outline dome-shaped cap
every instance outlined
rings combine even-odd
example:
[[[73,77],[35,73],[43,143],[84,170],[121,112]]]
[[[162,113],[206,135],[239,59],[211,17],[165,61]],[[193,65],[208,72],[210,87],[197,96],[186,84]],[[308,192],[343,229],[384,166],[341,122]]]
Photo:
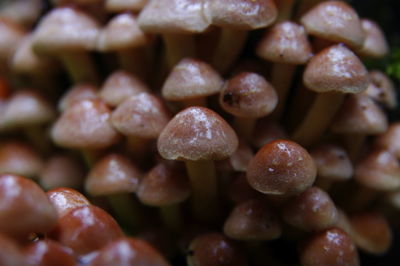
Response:
[[[4,18],[0,18],[0,34],[1,38],[0,47],[0,61],[3,64],[7,64],[8,61],[12,56],[17,48],[19,43],[22,41],[25,34],[24,30],[18,25],[9,19]]]
[[[392,109],[396,108],[397,104],[396,88],[390,78],[384,73],[378,70],[371,70],[369,73],[370,80],[370,84],[364,93],[370,97],[377,102],[383,105],[387,108]]]
[[[63,112],[70,107],[75,103],[86,99],[94,99],[98,98],[97,92],[98,88],[94,85],[89,83],[78,83],[73,86],[67,90],[61,98],[58,103],[58,108],[60,112]]]
[[[11,1],[3,1],[1,5],[0,13],[0,17],[12,20],[19,25],[21,25],[28,29],[32,27],[32,26],[37,20],[39,18],[44,7],[44,3],[40,0],[15,0]]]
[[[72,266],[76,265],[76,260],[72,251],[72,250],[66,247],[55,241],[48,239],[42,239],[35,241],[24,247],[23,251],[25,259],[25,265],[40,265],[44,266],[51,265],[59,265],[61,261],[64,266]]]
[[[216,113],[209,109],[201,107],[190,107],[177,114],[167,125],[161,133],[158,139],[158,150],[162,157],[169,160],[221,160],[227,158],[237,149],[238,143],[238,139],[236,134],[226,121]]]
[[[46,193],[49,200],[58,213],[58,217],[61,217],[66,214],[70,211],[78,207],[91,205],[89,201],[84,195],[77,191],[73,189],[64,187],[60,187],[48,191]]]
[[[361,24],[366,36],[362,48],[356,52],[363,56],[377,58],[381,58],[388,54],[389,50],[389,47],[383,32],[381,28],[374,21],[367,19],[362,19]]]
[[[398,141],[400,138],[400,122],[393,122],[384,133],[375,138],[374,144],[375,146],[393,152],[399,159],[400,157],[400,141]]]

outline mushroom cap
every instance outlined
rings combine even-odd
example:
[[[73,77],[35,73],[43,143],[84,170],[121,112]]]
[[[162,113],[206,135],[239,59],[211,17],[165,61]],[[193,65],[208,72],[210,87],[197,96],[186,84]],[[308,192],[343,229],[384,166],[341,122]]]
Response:
[[[94,85],[89,83],[78,83],[73,86],[67,90],[67,92],[63,95],[59,101],[58,106],[59,112],[63,112],[70,107],[76,102],[86,99],[94,99],[98,98],[97,92],[98,88]]]
[[[111,51],[127,49],[133,49],[142,46],[146,44],[146,36],[139,27],[133,14],[127,13],[123,13],[117,15],[111,19],[108,23],[99,33],[97,42],[97,46],[99,50],[103,52],[107,51]]]
[[[123,156],[115,153],[111,153],[99,160],[90,171],[86,179],[85,185],[85,189],[89,194],[93,196],[108,195],[124,193],[135,192],[137,191],[142,174],[136,166]]]
[[[99,24],[92,18],[83,12],[71,7],[59,7],[53,9],[42,18],[37,26],[33,36],[33,43],[35,52],[42,53],[58,53],[61,51],[88,50],[94,50],[96,46],[97,38],[99,30]]]
[[[265,241],[279,238],[281,234],[281,224],[278,215],[271,209],[268,206],[265,202],[258,200],[249,200],[236,205],[235,207],[231,212],[225,221],[223,229],[225,235],[233,239],[249,241]]]
[[[79,192],[71,188],[61,187],[55,188],[50,190],[46,192],[48,198],[51,203],[56,210],[57,211],[58,217],[62,217],[70,211],[78,207],[87,206],[91,204],[85,196]]]
[[[20,176],[8,174],[0,174],[0,232],[15,237],[27,237],[29,233],[45,233],[52,229],[57,221],[57,215],[56,211],[48,199],[45,193],[34,181]]]
[[[132,136],[141,138],[152,139],[157,138],[170,119],[170,114],[165,105],[160,98],[146,92],[141,93],[133,96],[119,104],[112,114],[111,121],[114,127],[121,133],[126,136]]]
[[[313,158],[316,164],[317,168],[317,172],[318,178],[333,180],[342,181],[350,179],[353,175],[353,166],[345,150],[341,147],[336,145],[330,144],[321,144],[311,150],[310,154]]]
[[[276,195],[290,196],[302,193],[314,183],[317,171],[315,163],[309,153],[297,143],[287,140],[275,140],[264,145],[257,153],[250,162],[247,169],[247,179],[250,185],[255,189],[265,194]]]
[[[262,40],[258,43],[256,52],[258,56],[266,60],[278,63],[301,65],[307,63],[312,56],[312,50],[303,26],[302,26],[290,21],[285,21],[273,25],[266,33]]]
[[[364,65],[354,53],[343,45],[339,44],[326,48],[314,56],[307,65],[303,77],[303,81],[307,88],[317,92],[321,92],[336,91],[346,93],[359,93],[366,89],[369,83],[368,73]]]
[[[68,248],[63,246],[59,243],[55,241],[48,239],[43,239],[31,243],[25,247],[24,246],[23,252],[25,260],[25,265],[41,265],[45,266],[50,265],[59,265],[61,261],[63,266],[71,266],[76,265],[75,258],[72,250]]]
[[[162,88],[162,94],[165,99],[171,101],[181,101],[195,98],[204,97],[219,93],[222,85],[223,81],[219,73],[206,63],[193,58],[184,58],[173,67]]]
[[[149,90],[146,84],[139,79],[135,76],[128,72],[123,70],[117,70],[107,77],[100,90],[99,95],[109,106],[114,107],[118,105],[131,96],[138,94],[142,92],[148,92]]]
[[[9,1],[2,5],[0,11],[0,17],[12,20],[19,25],[23,25],[26,28],[31,28],[33,24],[37,21],[43,9],[43,2],[40,0],[12,0],[14,1]]]
[[[212,110],[202,107],[190,107],[178,113],[165,127],[158,138],[158,150],[161,156],[168,160],[188,160],[192,161],[203,160],[221,160],[231,156],[238,146],[238,138],[234,131],[225,120]]]
[[[381,58],[389,53],[389,47],[383,32],[379,25],[373,21],[368,19],[362,19],[361,22],[362,27],[365,33],[366,38],[365,39],[362,48],[356,52],[363,56],[375,58]]]
[[[75,103],[69,108],[62,113],[60,118],[55,123],[51,132],[51,137],[56,144],[64,147],[86,149],[98,149],[105,148],[112,145],[118,141],[119,136],[109,121],[111,114],[109,109],[104,102],[98,99],[86,99]]]
[[[24,258],[19,246],[15,243],[13,239],[1,234],[0,237],[0,247],[1,245],[0,254],[0,265],[11,266],[17,266],[24,265]]]
[[[0,62],[6,65],[13,55],[19,44],[22,41],[25,34],[24,30],[17,24],[12,21],[12,20],[1,17],[0,20],[0,34],[1,38],[0,47]]]
[[[349,96],[345,101],[336,115],[332,122],[331,128],[334,133],[343,133],[370,134],[368,135],[380,134],[386,131],[388,127],[388,121],[386,115],[380,107],[372,101],[373,100],[366,95],[362,94],[355,94]]]
[[[276,92],[270,83],[265,80],[263,76],[255,73],[245,72],[236,75],[227,81],[225,83],[221,90],[219,101],[222,108],[227,112],[235,116],[249,118],[257,118],[265,116],[271,113],[275,108],[278,102],[278,97]]]
[[[325,1],[316,6],[303,15],[300,21],[304,26],[308,34],[339,43],[343,43],[353,48],[361,48],[365,39],[365,34],[362,28],[360,19],[355,10],[348,4],[342,1]]]
[[[152,168],[148,174],[144,176],[140,183],[137,194],[140,201],[146,205],[155,206],[166,206],[180,203],[186,200],[190,195],[190,184],[189,179],[185,173],[185,172],[178,168],[162,162]]]
[[[377,70],[373,70],[369,72],[370,82],[369,86],[364,93],[370,97],[377,102],[381,104],[385,107],[391,109],[395,109],[397,105],[396,93],[396,89],[393,83],[389,77],[381,71]]]
[[[392,152],[399,158],[400,158],[400,141],[398,141],[400,138],[400,122],[394,122],[389,125],[387,131],[380,135],[375,138],[374,145],[377,147],[379,147]]]
[[[149,0],[146,5],[139,14],[138,21],[140,27],[144,32],[157,33],[175,33],[184,34],[204,32],[209,26],[211,21],[205,10],[208,4],[205,0]]]
[[[213,25],[216,25],[224,28],[228,28],[244,30],[251,30],[266,27],[271,24],[276,20],[278,12],[274,1],[270,0],[220,0],[218,1],[210,1],[209,6],[209,11],[211,15]]]
[[[253,151],[249,144],[245,141],[243,140],[239,140],[239,144],[237,150],[230,156],[229,161],[233,170],[239,172],[246,172],[248,164],[253,157],[254,155]]]
[[[143,7],[147,4],[148,0],[106,0],[105,3],[105,8],[108,12],[112,12],[119,13],[125,11],[132,11],[137,12],[143,9]]]

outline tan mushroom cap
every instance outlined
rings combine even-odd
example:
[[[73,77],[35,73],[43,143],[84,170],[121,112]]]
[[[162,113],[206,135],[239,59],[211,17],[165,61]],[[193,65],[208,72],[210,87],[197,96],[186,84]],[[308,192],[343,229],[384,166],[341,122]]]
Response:
[[[310,154],[313,158],[316,164],[318,177],[319,178],[342,181],[350,179],[353,175],[353,166],[345,150],[341,147],[337,145],[331,144],[321,144],[311,150]]]
[[[109,12],[114,12],[119,13],[125,11],[140,11],[147,4],[148,0],[106,0],[105,3],[105,9]]]
[[[386,132],[376,137],[374,144],[377,147],[379,147],[392,152],[399,158],[400,158],[400,141],[398,141],[400,138],[400,122],[392,122],[394,123],[390,124]]]
[[[12,21],[8,19],[4,18],[0,18],[0,34],[1,38],[0,47],[0,61],[3,64],[7,64],[8,60],[10,60],[12,56],[17,48],[19,43],[22,41],[25,34],[24,30],[18,25]]]
[[[247,179],[250,185],[255,189],[265,194],[288,196],[299,194],[308,189],[314,183],[317,172],[316,166],[310,154],[302,147],[296,143],[288,140],[275,140],[264,145],[257,153],[249,163],[247,171]]]
[[[67,90],[67,92],[63,95],[59,101],[58,106],[58,111],[63,112],[70,107],[75,103],[81,101],[85,99],[94,99],[98,98],[97,92],[98,88],[94,85],[89,83],[78,83],[73,86]]]
[[[359,93],[366,89],[369,83],[369,78],[368,73],[364,65],[354,53],[343,45],[339,44],[327,48],[322,51],[313,57],[307,65],[303,77],[304,84],[310,89],[317,92],[323,92],[334,91],[346,93]]]
[[[222,108],[227,112],[235,116],[242,117],[257,118],[265,116],[271,113],[275,108],[278,102],[278,97],[276,92],[270,83],[266,81],[264,77],[256,73],[244,72],[236,75],[227,81],[225,83],[221,90],[219,101]]]
[[[91,50],[95,49],[99,30],[99,25],[93,18],[79,10],[69,7],[60,7],[52,9],[52,10],[42,18],[33,35],[34,51],[40,53],[57,53],[61,51],[87,50]]]
[[[385,132],[388,126],[388,121],[386,115],[381,108],[374,103],[369,97],[363,94],[357,94],[353,95],[350,95],[345,101],[332,122],[331,128],[334,133],[346,133],[375,134],[379,134]]]
[[[271,24],[276,20],[278,12],[274,1],[270,0],[220,0],[218,1],[210,1],[209,11],[211,15],[213,25],[216,25],[221,27],[245,30],[251,30],[266,27]]]
[[[138,94],[142,92],[149,92],[147,85],[135,76],[128,72],[124,70],[118,70],[109,75],[103,84],[99,92],[99,96],[110,106],[114,107],[118,105],[131,96]]]
[[[42,11],[43,7],[43,2],[40,0],[12,0],[14,1],[9,1],[1,6],[0,13],[0,17],[6,18],[11,20],[15,22],[20,25],[22,25],[26,28],[30,28],[35,22],[39,17]]]
[[[226,121],[216,113],[209,109],[201,107],[190,107],[177,114],[166,126],[161,133],[158,139],[158,150],[161,156],[168,160],[189,160],[193,161],[202,160],[221,160],[230,156],[238,148],[238,139],[236,134]]]
[[[124,193],[135,192],[137,191],[142,174],[138,168],[127,158],[121,155],[115,153],[111,153],[99,160],[90,171],[86,179],[85,186],[86,192],[93,196],[108,195]]]
[[[111,121],[114,127],[121,133],[126,136],[132,136],[151,139],[157,138],[170,119],[170,114],[167,108],[160,98],[148,93],[144,92],[139,94],[131,96],[130,98],[120,104],[113,112],[111,117]]]
[[[199,33],[204,31],[210,26],[210,19],[207,15],[207,12],[204,10],[208,5],[205,0],[149,0],[147,4],[140,13],[138,19],[139,26],[144,32],[155,33],[180,33],[184,34],[193,33]]]
[[[56,210],[59,218],[66,214],[70,211],[78,207],[87,206],[91,204],[87,198],[83,194],[73,189],[64,187],[60,187],[48,191],[46,193],[49,200]]]
[[[185,172],[178,168],[162,162],[155,166],[150,171],[140,182],[137,194],[140,201],[146,205],[155,206],[166,206],[180,203],[186,200],[190,195],[190,184],[189,179]]]
[[[162,94],[165,99],[171,101],[179,101],[208,96],[219,93],[222,85],[223,81],[219,73],[206,63],[193,58],[184,58],[173,67],[162,88]]]
[[[366,36],[365,40],[361,49],[356,52],[363,56],[375,58],[381,58],[389,53],[389,47],[383,32],[379,25],[373,21],[368,19],[362,19],[361,24]]]
[[[383,105],[387,108],[392,109],[396,108],[397,104],[396,93],[396,89],[393,83],[389,77],[384,73],[378,70],[371,70],[369,73],[370,80],[370,84],[364,93],[366,94],[374,100]]]
[[[97,46],[100,51],[113,51],[118,50],[129,49],[138,47],[142,46],[146,44],[146,36],[139,27],[134,16],[128,13],[122,13],[112,18],[104,28],[100,32],[98,37]]]
[[[64,111],[54,125],[51,132],[51,136],[54,142],[62,147],[77,148],[81,148],[98,149],[105,148],[114,144],[118,141],[119,135],[112,126],[110,122],[111,113],[105,103],[98,99],[87,99],[74,103],[71,107]]]
[[[288,20],[274,25],[268,30],[263,38],[258,44],[256,52],[258,56],[266,60],[274,62],[299,65],[307,63],[312,56],[312,50],[305,31],[304,27]]]
[[[354,48],[361,48],[365,39],[365,34],[362,28],[360,19],[355,10],[345,2],[341,1],[326,1],[319,4],[302,16],[301,21],[305,28],[308,34],[316,36],[320,38],[335,42],[342,43]]]
[[[258,200],[248,200],[237,205],[231,212],[225,222],[223,228],[224,234],[233,239],[249,241],[263,241],[276,239],[280,237],[281,233],[281,224],[278,216],[265,202]]]

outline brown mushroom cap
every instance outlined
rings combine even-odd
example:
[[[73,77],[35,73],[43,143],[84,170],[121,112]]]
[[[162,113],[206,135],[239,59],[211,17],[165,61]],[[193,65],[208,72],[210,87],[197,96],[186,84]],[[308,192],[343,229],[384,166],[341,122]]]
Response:
[[[67,91],[62,97],[59,101],[58,106],[59,112],[63,112],[70,107],[76,102],[86,99],[94,99],[98,98],[97,92],[98,88],[94,85],[89,83],[78,83],[73,86],[67,90]]]
[[[3,18],[3,16],[0,20],[0,36],[2,36],[0,44],[0,63],[7,65],[8,60],[10,60],[15,51],[19,44],[22,40],[25,34],[23,29],[18,25],[9,19]]]
[[[354,53],[343,45],[339,44],[326,48],[313,57],[307,65],[303,77],[304,84],[310,89],[317,92],[339,91],[345,93],[358,93],[366,89],[369,83],[368,72],[363,64]]]
[[[365,39],[362,48],[357,52],[363,56],[375,58],[381,58],[388,54],[389,50],[389,47],[383,32],[377,23],[368,19],[362,19],[361,22],[362,27],[365,33],[366,38]]]
[[[23,263],[23,259],[24,259],[19,247],[18,246],[13,240],[3,235],[0,235],[0,247],[1,245],[0,254],[0,265],[9,266],[17,266],[24,265]]]
[[[365,92],[367,95],[377,102],[384,105],[384,107],[391,109],[396,108],[397,104],[396,93],[396,89],[393,83],[387,75],[382,72],[378,70],[372,70],[369,74],[370,80],[370,84]]]
[[[221,76],[208,64],[199,60],[191,58],[183,58],[178,64],[173,67],[162,88],[162,94],[165,99],[171,101],[181,101],[183,100],[204,97],[219,93],[223,82]]]
[[[279,63],[294,64],[305,64],[312,56],[312,50],[303,26],[297,24],[289,21],[285,21],[276,24],[269,29],[264,37],[258,44],[256,52],[258,56],[266,60]]]
[[[61,187],[50,190],[46,193],[49,200],[56,210],[59,218],[66,214],[70,211],[78,207],[91,205],[90,204],[89,200],[82,194],[75,190],[70,188]]]
[[[275,108],[278,102],[278,97],[274,88],[259,74],[247,72],[244,72],[236,75],[227,81],[225,83],[221,91],[219,100],[220,104],[224,110],[236,116],[241,117],[258,118],[270,114]]]
[[[168,160],[221,160],[227,158],[237,149],[238,143],[238,139],[234,131],[222,117],[209,109],[201,107],[190,107],[177,114],[166,126],[161,133],[158,139],[158,150],[161,156]]]
[[[210,1],[209,11],[211,15],[213,25],[216,25],[225,28],[229,28],[245,30],[249,30],[266,27],[274,22],[277,17],[277,9],[274,1],[270,0],[263,0],[265,1],[257,0],[221,0],[219,1]]]
[[[147,4],[148,0],[106,0],[105,3],[105,7],[108,12],[114,12],[118,13],[129,10],[130,11],[140,11]]]
[[[255,189],[265,194],[290,196],[298,194],[311,187],[315,179],[317,171],[316,166],[312,158],[306,150],[296,143],[288,140],[277,140],[268,143],[261,148],[249,163],[247,171],[247,178],[250,185]]]
[[[124,101],[114,110],[111,117],[111,121],[114,127],[121,133],[126,136],[132,136],[150,139],[157,138],[170,119],[170,114],[165,105],[160,98],[146,92],[142,92],[142,93],[135,95]]]
[[[23,252],[25,261],[25,265],[32,266],[36,265],[47,266],[55,265],[66,266],[75,266],[76,264],[74,255],[71,249],[63,246],[57,242],[49,239],[39,240],[28,245],[29,246],[24,247]]]
[[[89,194],[94,196],[103,195],[108,195],[121,193],[136,192],[138,188],[139,182],[142,175],[140,171],[128,159],[121,155],[112,152],[111,154],[107,155],[98,161],[90,171],[85,182],[85,189]]]
[[[400,138],[400,122],[393,122],[393,123],[389,125],[387,131],[375,138],[374,145],[377,147],[379,147],[392,152],[399,158],[400,158],[400,141],[398,141]]]
[[[111,115],[110,111],[106,104],[99,99],[86,99],[75,103],[69,108],[63,112],[61,116],[54,125],[51,132],[51,136],[54,142],[60,146],[72,148],[80,148],[99,149],[107,147],[117,142],[119,138],[118,134],[111,125],[109,120]]]
[[[43,8],[43,2],[40,0],[15,0],[13,1],[9,1],[2,5],[0,11],[0,17],[9,19],[19,24],[24,26],[26,28],[31,28],[36,21],[38,19]]]
[[[355,48],[361,48],[365,39],[365,34],[362,28],[360,19],[354,9],[346,3],[342,1],[324,1],[313,8],[301,17],[301,22],[309,34],[331,41],[340,43],[340,42]]]
[[[260,241],[271,240],[279,238],[281,234],[281,224],[277,214],[271,209],[270,209],[266,203],[258,200],[248,200],[237,205],[231,212],[225,222],[223,228],[224,234],[233,239],[251,241]]]

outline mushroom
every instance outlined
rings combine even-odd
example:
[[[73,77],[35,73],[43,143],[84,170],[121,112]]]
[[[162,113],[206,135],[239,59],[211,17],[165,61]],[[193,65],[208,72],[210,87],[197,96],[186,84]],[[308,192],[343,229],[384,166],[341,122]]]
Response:
[[[259,149],[269,142],[279,139],[288,139],[288,135],[285,130],[278,122],[270,121],[269,117],[267,117],[258,120],[255,126],[252,138],[251,139],[251,144],[257,148],[258,149]]]
[[[72,266],[76,265],[75,257],[72,250],[68,248],[63,246],[59,243],[55,241],[48,239],[44,239],[33,242],[23,248],[24,261],[24,265],[31,266],[43,265],[41,266],[59,265]]]
[[[239,205],[239,203],[255,199],[260,199],[264,198],[264,195],[251,187],[247,181],[245,173],[238,173],[231,177],[233,179],[229,185],[228,192],[227,190],[229,200],[236,205]]]
[[[280,1],[276,1],[275,5],[276,4],[278,12],[278,16],[276,20],[277,24],[278,23],[282,21],[290,20],[292,17],[294,9],[296,2],[295,0],[282,0]]]
[[[389,125],[389,126],[387,130],[383,133],[375,137],[374,144],[375,147],[381,148],[391,152],[394,153],[397,158],[400,159],[400,143],[398,140],[400,137],[400,123],[398,122],[394,122]]]
[[[0,264],[2,265],[13,266],[17,266],[24,265],[24,258],[19,246],[12,239],[1,234],[0,237],[0,247],[1,245],[0,254]]]
[[[0,72],[2,75],[9,76],[10,74],[8,67],[8,63],[11,59],[18,46],[23,39],[25,33],[21,26],[20,26],[11,20],[3,17],[0,17],[0,36],[2,36],[2,40],[0,44]]]
[[[388,109],[392,110],[396,108],[397,104],[396,90],[394,85],[390,78],[384,73],[378,70],[371,70],[369,73],[370,83],[367,89],[363,93],[367,95],[375,101],[380,104],[384,107]]]
[[[137,13],[141,11],[144,7],[147,4],[148,0],[106,0],[105,3],[105,7],[108,12],[114,13],[118,13],[126,11],[131,11],[135,13]]]
[[[98,99],[98,97],[97,93],[98,89],[95,85],[88,83],[77,83],[71,87],[65,92],[61,98],[58,103],[58,108],[59,112],[63,112],[77,102],[88,99]]]
[[[55,188],[46,192],[48,198],[51,203],[57,212],[58,217],[62,217],[70,211],[79,207],[92,205],[89,201],[84,195],[77,191],[71,188],[59,187],[60,188]]]
[[[27,29],[31,28],[37,20],[42,12],[45,5],[39,0],[15,0],[13,1],[9,1],[3,4],[2,5],[0,11],[0,16],[11,20]]]
[[[366,36],[363,44],[362,48],[357,51],[355,51],[363,57],[372,58],[382,58],[389,53],[389,47],[383,32],[379,25],[373,21],[368,19],[362,19],[361,24]]]

